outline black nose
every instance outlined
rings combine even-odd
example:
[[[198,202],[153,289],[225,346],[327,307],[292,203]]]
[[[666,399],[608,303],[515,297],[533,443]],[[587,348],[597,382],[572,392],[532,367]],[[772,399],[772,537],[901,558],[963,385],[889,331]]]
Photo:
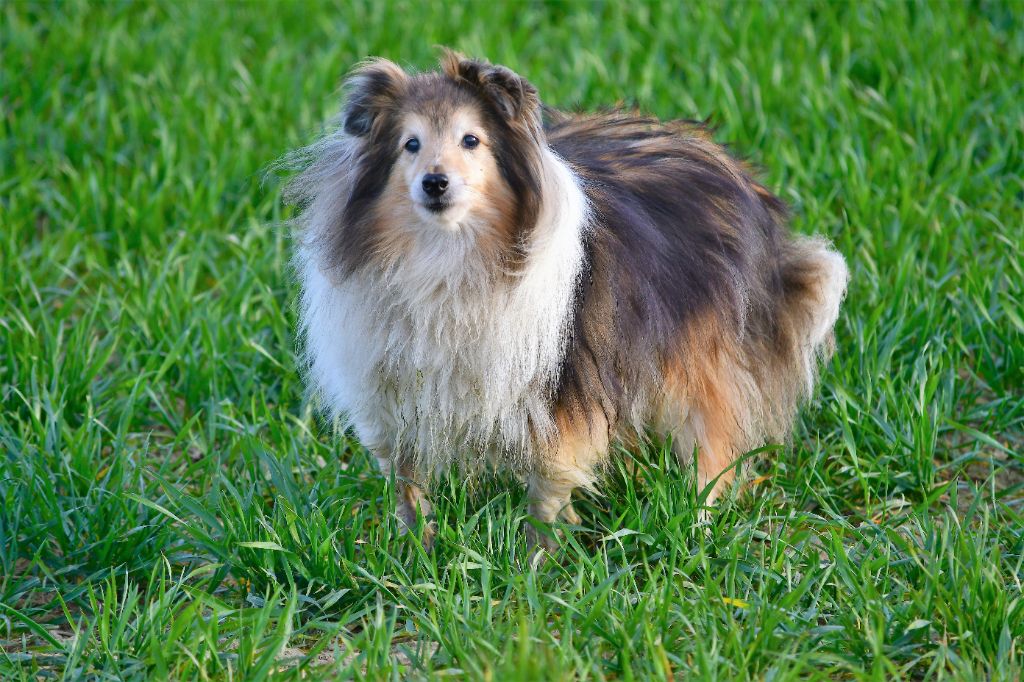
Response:
[[[448,179],[446,175],[433,173],[424,176],[422,183],[423,188],[426,194],[431,197],[440,197],[446,190],[448,186]]]

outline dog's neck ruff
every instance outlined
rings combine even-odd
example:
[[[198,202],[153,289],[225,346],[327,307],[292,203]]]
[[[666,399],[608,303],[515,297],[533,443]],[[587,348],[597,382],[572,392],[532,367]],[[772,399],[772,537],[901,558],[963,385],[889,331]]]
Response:
[[[543,154],[542,207],[520,270],[507,277],[493,271],[495,265],[484,262],[474,245],[479,226],[464,223],[456,232],[417,229],[410,251],[400,264],[385,269],[366,267],[332,284],[310,239],[300,246],[297,260],[302,279],[301,312],[307,364],[314,389],[333,415],[354,428],[361,442],[379,455],[402,456],[427,476],[455,462],[471,469],[486,461],[481,452],[500,465],[522,472],[532,464],[534,446],[554,434],[550,400],[568,342],[576,291],[584,260],[584,236],[588,223],[588,205],[579,181],[562,159],[546,149]],[[314,218],[307,225],[310,238],[331,223]]]

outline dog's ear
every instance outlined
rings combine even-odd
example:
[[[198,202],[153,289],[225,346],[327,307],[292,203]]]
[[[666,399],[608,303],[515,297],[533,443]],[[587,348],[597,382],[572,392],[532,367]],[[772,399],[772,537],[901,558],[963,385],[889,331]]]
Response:
[[[362,64],[346,78],[345,88],[348,92],[342,118],[345,132],[354,136],[365,136],[372,130],[374,123],[382,112],[393,108],[395,103],[407,86],[409,77],[401,67],[387,59],[373,59]]]
[[[525,120],[531,123],[539,122],[540,104],[537,89],[525,79],[506,67],[492,64],[484,60],[469,59],[457,52],[444,48],[441,59],[441,68],[448,77],[465,82],[476,88],[481,94],[494,108],[501,117],[508,121]]]

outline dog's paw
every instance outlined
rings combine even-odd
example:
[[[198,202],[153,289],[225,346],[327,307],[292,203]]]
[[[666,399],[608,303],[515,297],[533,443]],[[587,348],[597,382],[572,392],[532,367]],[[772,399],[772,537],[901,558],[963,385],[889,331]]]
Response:
[[[407,535],[416,537],[419,526],[419,519],[423,518],[422,533],[418,538],[425,551],[430,552],[434,547],[436,535],[436,525],[435,521],[427,519],[418,514],[416,509],[410,505],[399,505],[397,511],[399,533],[403,536]]]
[[[435,522],[431,521],[424,525],[420,541],[423,548],[426,552],[432,552],[435,544],[436,534],[436,526]]]
[[[536,568],[547,560],[549,556],[555,555],[560,548],[560,539],[564,537],[563,531],[546,524],[527,521],[524,525],[524,531],[530,565]]]
[[[435,544],[436,534],[436,524],[432,521],[424,523],[422,527],[422,534],[418,536],[420,543],[425,551],[431,552]],[[416,524],[410,525],[400,520],[398,527],[399,532],[401,536],[417,537],[417,529]]]

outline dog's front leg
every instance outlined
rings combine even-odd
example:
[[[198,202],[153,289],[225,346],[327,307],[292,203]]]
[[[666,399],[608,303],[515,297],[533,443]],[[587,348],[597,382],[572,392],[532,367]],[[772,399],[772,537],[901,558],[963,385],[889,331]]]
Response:
[[[571,503],[572,490],[593,484],[593,473],[606,455],[609,445],[609,429],[603,412],[595,408],[585,418],[577,415],[575,419],[565,412],[556,413],[555,418],[558,428],[553,447],[545,451],[528,481],[529,515],[545,525],[560,520],[571,525],[580,525],[580,520]],[[550,552],[558,548],[557,538],[562,534],[556,529],[541,530],[528,523],[526,529],[527,543],[532,548],[542,548]]]
[[[392,469],[394,473],[396,507],[395,511],[399,522],[399,529],[403,534],[415,532],[419,516],[423,517],[425,521],[422,537],[422,545],[428,552],[432,549],[436,532],[436,528],[431,516],[433,508],[422,486],[415,481],[415,468],[400,456],[397,463],[389,457],[378,457],[378,462],[383,473],[391,480]]]
[[[571,503],[571,492],[577,485],[567,478],[536,473],[530,477],[527,490],[529,516],[547,526],[558,520],[577,526],[580,520]],[[542,549],[552,553],[559,547],[555,536],[561,536],[561,530],[549,528],[542,529],[527,521],[525,531],[528,547],[532,549]]]

